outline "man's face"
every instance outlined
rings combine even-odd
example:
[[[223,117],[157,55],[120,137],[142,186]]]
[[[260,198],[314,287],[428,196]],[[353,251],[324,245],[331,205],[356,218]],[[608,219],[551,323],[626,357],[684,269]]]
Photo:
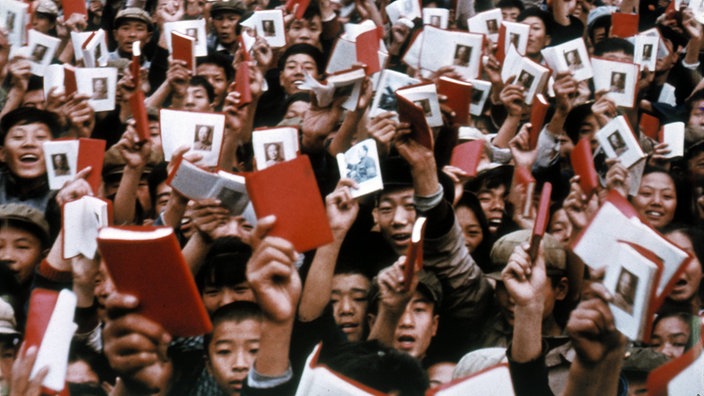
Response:
[[[47,17],[36,14],[32,20],[32,28],[37,31],[44,34],[48,34],[51,29],[55,27],[56,23],[48,18]]]
[[[593,152],[597,150],[599,144],[596,138],[596,133],[600,128],[596,118],[594,115],[589,115],[584,119],[580,125],[579,132],[579,138],[588,138],[590,142],[590,146]]]
[[[139,40],[141,48],[148,42],[151,35],[146,24],[143,21],[129,20],[122,23],[123,24],[113,31],[115,39],[118,44],[118,49],[122,52],[128,54],[132,54],[132,43]]]
[[[161,182],[157,187],[155,193],[156,193],[155,202],[155,213],[159,214],[164,211],[168,203],[172,193],[172,188],[165,182]]]
[[[280,76],[280,83],[287,95],[290,95],[301,90],[297,87],[305,80],[304,70],[315,79],[319,78],[316,62],[312,57],[306,54],[299,53],[292,55],[287,58]]]
[[[516,7],[509,7],[505,8],[501,8],[502,17],[503,21],[512,22],[516,22],[517,19],[520,13],[520,10]]]
[[[435,335],[438,327],[439,316],[433,313],[434,303],[417,290],[411,299],[408,303],[394,333],[393,346],[397,350],[409,353],[413,357],[420,359],[424,357],[432,339]]]
[[[694,176],[700,178],[704,178],[704,151],[702,151],[695,155],[694,155],[688,160],[687,165],[689,172]]]
[[[227,86],[227,79],[225,71],[219,66],[212,64],[201,64],[196,69],[196,75],[205,77],[209,83],[213,86],[216,100],[215,99],[216,104],[221,104],[226,94]]]
[[[489,232],[494,233],[501,227],[505,206],[505,202],[506,188],[503,184],[493,188],[484,188],[480,190],[477,196],[485,216],[489,224]]]
[[[392,246],[397,253],[403,254],[410,240],[413,226],[416,216],[416,212],[413,200],[413,188],[405,188],[405,189],[384,193],[380,196],[378,206],[373,209],[373,216],[376,223],[379,227],[382,235],[387,242]]]
[[[0,160],[5,162],[11,173],[17,177],[25,179],[31,179],[39,177],[46,173],[46,169],[42,145],[43,142],[51,140],[51,134],[49,129],[44,123],[33,123],[25,125],[16,125],[10,128],[5,138],[4,145],[0,150]]]
[[[42,251],[41,242],[39,238],[33,234],[22,229],[10,226],[4,226],[0,228],[0,260],[2,264],[7,266],[14,275],[18,284],[24,284],[30,280],[35,267],[39,263],[42,258]]]
[[[219,43],[225,46],[228,46],[232,44],[236,41],[237,37],[235,30],[241,16],[233,12],[220,12],[212,17],[212,23]]]
[[[633,63],[633,56],[624,52],[620,51],[616,51],[618,52],[608,52],[604,53],[601,57],[608,60],[625,62],[629,63]]]
[[[240,301],[247,301],[256,302],[253,292],[248,282],[247,281],[234,285],[217,286],[207,281],[203,291],[202,298],[207,311],[211,315],[220,307],[233,302]]]
[[[205,88],[201,86],[189,86],[187,89],[185,105],[185,111],[202,112],[208,112],[212,111],[213,107],[209,100],[207,92]]]
[[[337,325],[347,337],[348,341],[352,342],[361,341],[364,334],[364,320],[366,316],[368,301],[367,297],[370,286],[369,279],[360,274],[340,274],[333,277],[331,300],[335,321]]]
[[[316,15],[313,18],[309,19],[294,20],[287,32],[287,41],[290,45],[302,43],[309,44],[319,48],[320,46],[320,36],[322,32],[322,22],[320,16]]]
[[[688,127],[699,128],[704,128],[704,100],[697,100],[692,105],[692,109],[689,116],[688,123]]]
[[[261,322],[253,319],[246,319],[241,322],[225,321],[217,325],[213,331],[212,339],[208,347],[208,368],[215,379],[219,387],[230,395],[239,396],[245,379],[258,351],[261,334]]]

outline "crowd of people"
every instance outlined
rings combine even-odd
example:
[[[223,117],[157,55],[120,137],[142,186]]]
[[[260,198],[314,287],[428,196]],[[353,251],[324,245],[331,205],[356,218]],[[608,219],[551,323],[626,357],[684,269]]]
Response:
[[[592,57],[634,63],[634,41],[612,35],[611,16],[615,13],[637,13],[639,31],[656,28],[662,47],[655,70],[639,70],[634,108],[617,107],[607,91],[595,91],[591,80],[575,81],[572,70],[588,61],[569,55],[571,71],[554,73],[545,94],[551,104],[543,125],[529,125],[531,110],[517,76],[503,80],[495,45],[487,39],[479,79],[491,82],[491,92],[482,111],[461,125],[440,94],[443,126],[432,128],[433,150],[411,139],[412,124],[400,122],[394,110],[368,116],[375,90],[371,76],[364,79],[355,110],[343,110],[341,97],[323,108],[303,84],[307,76],[324,81],[327,62],[346,24],[370,20],[383,31],[388,60],[384,67],[433,84],[441,77],[463,79],[452,64],[429,72],[403,63],[403,56],[424,24],[421,18],[403,16],[391,23],[385,14],[386,0],[316,0],[287,8],[276,0],[88,0],[86,14],[65,15],[58,0],[33,0],[29,28],[61,40],[53,63],[80,66],[70,33],[104,29],[108,45],[107,66],[119,69],[114,111],[95,112],[88,102],[92,96],[53,88],[45,91],[42,77],[33,74],[32,60],[13,49],[6,26],[0,30],[0,383],[1,395],[40,395],[47,368],[31,373],[38,350],[21,348],[31,293],[37,288],[72,290],[77,297],[76,330],[69,352],[66,385],[70,395],[294,395],[308,356],[322,342],[318,363],[369,388],[389,394],[412,395],[507,362],[516,395],[634,395],[647,393],[647,374],[701,344],[704,233],[704,85],[700,60],[704,31],[696,12],[683,2],[678,10],[663,0],[458,0],[422,0],[420,7],[449,9],[449,29],[467,30],[467,17],[500,8],[503,20],[530,25],[525,57],[543,64],[542,49],[582,37]],[[299,155],[309,156],[321,196],[309,196],[325,204],[333,241],[309,252],[296,252],[289,241],[268,234],[278,219],[270,216],[253,220],[224,208],[217,199],[191,200],[172,190],[166,180],[172,166],[163,159],[159,109],[225,114],[225,128],[218,168],[236,173],[257,171],[251,140],[254,128],[292,126],[299,130]],[[101,256],[63,258],[61,206],[89,194],[111,200],[113,225],[173,227],[213,327],[212,333],[186,338],[169,335],[161,324],[141,314],[139,298],[117,290]],[[691,255],[664,303],[647,324],[652,335],[647,342],[626,339],[615,327],[610,305],[633,306],[634,291],[612,296],[601,282],[605,273],[588,268],[570,248],[612,190],[626,197],[644,222]],[[615,158],[597,162],[600,186],[595,194],[586,195],[571,165],[570,152],[580,139],[587,139],[595,153],[600,151],[595,134],[616,116],[625,116],[646,156],[640,166],[626,168]],[[49,189],[47,166],[69,175],[67,157],[45,158],[42,143],[61,138],[103,138],[107,146],[102,169],[76,169],[75,176],[60,189]],[[365,172],[355,169],[357,181],[340,174],[335,156],[370,137],[376,144],[384,190],[355,199],[351,195]],[[208,54],[197,58],[194,73],[184,62],[170,58],[164,26],[168,22],[205,19]],[[240,36],[257,34],[239,24],[259,10],[282,9],[287,46],[272,49],[261,31],[247,57]],[[685,124],[684,156],[669,158],[670,147],[646,135],[639,125],[646,114],[664,124],[680,121]],[[449,163],[453,147],[469,139],[485,142],[480,169],[475,176]],[[548,230],[534,259],[528,249],[543,183],[552,183]],[[421,270],[408,279],[406,256],[415,221],[426,217]],[[214,145],[212,128],[198,126],[194,151],[184,146],[174,154],[194,163]],[[149,140],[140,139],[129,100],[139,90],[144,91]],[[249,72],[251,102],[242,103],[234,71]],[[283,163],[280,145],[267,148],[267,167]],[[536,181],[534,200],[519,178],[526,170]],[[130,67],[135,41],[141,48],[139,78]],[[100,171],[103,183],[95,192],[85,178]],[[536,148],[530,148],[530,127],[541,129]],[[104,78],[96,81],[101,99],[110,91]],[[626,82],[616,79],[611,84],[621,89]]]

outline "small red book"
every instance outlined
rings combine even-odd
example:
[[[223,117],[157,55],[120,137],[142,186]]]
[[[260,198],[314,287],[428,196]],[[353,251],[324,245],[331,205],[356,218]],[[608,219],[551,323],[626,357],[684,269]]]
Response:
[[[399,121],[410,124],[412,132],[409,136],[416,141],[431,150],[433,150],[434,142],[432,131],[428,125],[423,109],[397,93],[395,93],[397,100],[397,111],[399,115]]]
[[[33,346],[39,347],[46,331],[52,313],[58,299],[59,293],[58,291],[40,288],[32,290],[29,303],[29,313],[26,325],[24,337],[24,349]]]
[[[83,15],[87,15],[86,1],[82,0],[62,0],[62,4],[63,14],[66,21],[72,14],[77,13]]]
[[[469,120],[469,114],[471,102],[473,85],[469,82],[450,78],[448,77],[442,76],[438,79],[437,86],[437,90],[438,94],[446,96],[447,99],[445,103],[448,106],[455,112],[455,121],[461,125],[466,125]]]
[[[94,192],[99,191],[101,183],[101,178],[105,151],[106,141],[102,139],[80,138],[77,162],[77,170],[82,170],[88,166],[92,166],[92,170],[86,179]]]
[[[139,89],[141,84],[141,52],[140,41],[135,41],[137,42],[133,42],[132,49],[132,59],[130,65],[130,72],[132,76],[133,83],[134,83],[136,88]]]
[[[193,37],[173,31],[171,32],[172,48],[172,56],[174,60],[181,60],[186,62],[186,67],[195,74],[195,60],[194,45],[195,41]]]
[[[423,265],[423,241],[426,221],[426,217],[418,217],[415,222],[413,228],[410,242],[407,249],[404,273],[404,290],[409,291],[414,275],[422,269]]]
[[[506,52],[505,44],[506,40],[506,26],[502,24],[499,28],[497,47],[495,54],[497,61],[501,64],[503,64]]]
[[[552,186],[550,182],[545,182],[542,189],[537,213],[532,232],[529,251],[531,260],[535,260],[538,252],[540,243],[546,231],[550,215],[550,204],[551,200]]]
[[[105,227],[100,230],[98,237],[98,247],[118,291],[136,296],[140,301],[138,311],[145,316],[161,324],[174,337],[187,337],[205,334],[212,330],[212,326],[189,268],[181,252],[180,246],[171,227],[126,226],[124,227]]]
[[[593,156],[590,142],[588,138],[581,138],[570,154],[570,159],[574,173],[580,177],[580,186],[582,190],[587,196],[591,196],[597,189],[599,185],[597,172],[596,172],[593,160]]]
[[[77,85],[77,81],[75,71],[75,67],[68,64],[64,64],[64,88],[66,96],[68,96],[78,91]]]
[[[638,34],[639,14],[623,13],[618,12],[611,15],[611,35],[615,37],[628,38]]]
[[[310,4],[310,0],[287,0],[285,4],[285,8],[289,13],[293,11],[295,5],[298,5],[298,9],[296,11],[295,16],[294,14],[295,19],[302,19],[305,12]]]
[[[138,86],[137,88],[130,98],[130,106],[133,117],[135,121],[135,127],[140,138],[140,141],[145,141],[149,140],[150,136],[147,111],[144,103],[145,99],[143,91]]]
[[[455,146],[451,154],[450,165],[460,168],[470,176],[476,176],[477,172],[477,168],[481,159],[485,145],[483,140],[475,140],[474,141],[466,142]]]
[[[381,66],[379,62],[379,57],[378,53],[379,47],[379,41],[377,29],[369,30],[357,36],[355,42],[357,62],[366,65],[365,71],[368,76],[373,74],[381,70]]]
[[[532,104],[530,120],[531,126],[529,133],[529,146],[530,150],[536,149],[540,133],[543,128],[549,104],[546,98],[541,94],[537,94]]]
[[[513,180],[517,185],[524,185],[526,192],[526,197],[523,208],[523,216],[529,218],[532,206],[533,196],[535,185],[535,179],[529,169],[524,167],[517,167],[514,169]]]
[[[277,219],[275,224],[269,235],[280,237],[290,241],[298,252],[305,252],[326,244],[330,243],[333,239],[326,212],[311,164],[308,156],[303,155],[294,159],[274,165],[260,171],[254,172],[246,176],[246,188],[258,218],[275,215]]]
[[[240,93],[239,102],[239,106],[242,107],[251,103],[252,99],[250,83],[249,68],[249,62],[245,61],[240,62],[236,71],[235,80],[235,90]]]
[[[639,125],[640,129],[645,135],[657,142],[660,129],[660,120],[656,117],[646,113],[642,113]]]

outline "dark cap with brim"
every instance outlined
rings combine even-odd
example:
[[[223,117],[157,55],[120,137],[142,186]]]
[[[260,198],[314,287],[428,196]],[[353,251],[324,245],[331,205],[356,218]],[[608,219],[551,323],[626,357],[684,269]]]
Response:
[[[30,206],[16,203],[9,203],[0,205],[0,221],[10,223],[27,230],[36,236],[41,242],[44,247],[48,247],[50,238],[49,225],[44,214],[40,211]]]
[[[135,7],[129,7],[119,11],[116,16],[114,22],[114,27],[117,28],[123,24],[131,20],[137,21],[145,23],[150,31],[153,30],[153,23],[150,15],[145,10]]]
[[[439,280],[435,274],[429,271],[421,270],[418,274],[419,283],[416,290],[422,294],[438,307],[442,304],[443,296],[443,291]],[[371,285],[369,293],[370,303],[373,307],[376,305],[380,296],[380,291],[377,283],[377,279],[375,278]]]
[[[219,1],[214,3],[211,7],[210,11],[211,17],[221,13],[230,12],[235,13],[239,15],[244,15],[246,8],[243,2],[239,0],[229,0],[225,1]]]

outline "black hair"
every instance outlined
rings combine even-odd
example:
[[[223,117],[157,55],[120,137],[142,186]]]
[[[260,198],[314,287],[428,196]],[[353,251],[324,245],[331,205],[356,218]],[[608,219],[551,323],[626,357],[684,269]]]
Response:
[[[501,0],[496,4],[496,8],[518,8],[521,12],[525,10],[525,6],[522,1],[518,0]]]
[[[213,332],[217,326],[224,322],[231,322],[240,323],[246,320],[262,321],[264,317],[264,314],[260,307],[255,303],[250,301],[236,301],[219,307],[211,317]],[[204,335],[204,341],[206,356],[208,350],[208,346],[212,340],[212,333]]]
[[[307,103],[311,103],[311,99],[310,92],[306,91],[301,91],[303,92],[297,92],[287,97],[285,103],[285,108],[288,109],[288,107],[292,104],[296,102],[302,101]]]
[[[678,232],[684,234],[692,243],[694,254],[701,264],[704,265],[704,231],[697,227],[684,225],[680,223],[671,223],[662,229],[662,234],[666,235]]]
[[[536,7],[530,7],[523,10],[519,15],[517,19],[518,22],[522,22],[529,17],[536,17],[542,20],[547,35],[550,36],[552,33],[552,27],[551,18],[550,14]]]
[[[196,276],[196,283],[201,294],[207,285],[211,285],[219,287],[224,286],[233,286],[246,281],[246,265],[252,253],[251,247],[243,242],[238,238],[230,236],[216,239],[205,257],[204,264]]]
[[[685,102],[687,114],[687,118],[692,113],[693,107],[696,102],[704,100],[704,89],[700,89],[695,91],[689,96]]]
[[[310,56],[315,61],[317,69],[318,74],[323,74],[325,70],[324,61],[324,57],[322,53],[319,49],[312,45],[305,43],[298,43],[291,46],[287,48],[279,59],[278,67],[279,71],[283,71],[287,60],[289,57],[298,54],[305,54]]]
[[[214,88],[208,81],[205,77],[198,75],[192,77],[189,81],[189,87],[196,87],[201,86],[206,90],[210,104],[214,103],[215,97]]]
[[[474,192],[464,190],[462,196],[455,206],[456,208],[465,207],[472,211],[476,218],[480,226],[483,235],[482,242],[476,247],[472,253],[472,257],[486,274],[490,270],[491,266],[490,253],[493,243],[487,219],[479,201]]]
[[[43,85],[44,83],[43,78],[35,75],[31,75],[29,79],[27,88],[26,92],[37,90],[43,90]]]
[[[603,15],[593,20],[591,24],[588,25],[587,29],[587,33],[590,40],[594,45],[594,31],[598,28],[604,28],[608,35],[608,33],[611,27],[611,15],[610,14],[606,15]],[[604,39],[608,38],[605,35]]]
[[[152,208],[155,208],[157,199],[157,189],[160,184],[166,180],[168,176],[167,169],[168,163],[163,161],[153,166],[151,173],[147,177],[148,186],[150,199],[151,200]],[[159,214],[157,213],[152,213],[151,218]]]
[[[477,194],[481,191],[487,189],[494,189],[503,186],[506,188],[506,195],[509,192],[513,173],[513,168],[504,166],[491,169],[482,173],[473,180],[469,182],[465,185],[466,189]]]
[[[4,115],[0,121],[0,144],[4,144],[5,137],[11,128],[17,125],[27,125],[35,123],[42,123],[46,125],[54,138],[58,137],[61,133],[62,128],[56,115],[52,112],[30,107],[20,107]]]
[[[310,2],[303,15],[303,19],[307,20],[311,20],[316,16],[322,17],[321,11],[317,3],[318,2]]]
[[[105,355],[97,352],[83,342],[79,341],[73,340],[70,347],[68,359],[68,363],[72,363],[82,361],[86,363],[99,377],[99,383],[106,381],[113,384],[115,380],[115,375],[110,366]]]
[[[634,53],[634,44],[622,38],[614,37],[608,37],[594,46],[594,56],[602,56],[607,53],[616,53],[621,52],[632,57]]]
[[[211,64],[221,68],[224,70],[228,82],[233,80],[235,72],[230,61],[226,56],[219,53],[211,53],[206,56],[197,58],[197,66],[205,64]]]
[[[697,331],[700,323],[701,323],[699,318],[687,312],[675,311],[670,311],[668,312],[663,312],[657,315],[655,319],[653,320],[652,329],[654,331],[658,323],[664,319],[669,318],[677,318],[683,321],[687,325],[690,330],[690,333],[684,349],[685,352],[692,348],[697,343],[700,338],[700,332]]]

